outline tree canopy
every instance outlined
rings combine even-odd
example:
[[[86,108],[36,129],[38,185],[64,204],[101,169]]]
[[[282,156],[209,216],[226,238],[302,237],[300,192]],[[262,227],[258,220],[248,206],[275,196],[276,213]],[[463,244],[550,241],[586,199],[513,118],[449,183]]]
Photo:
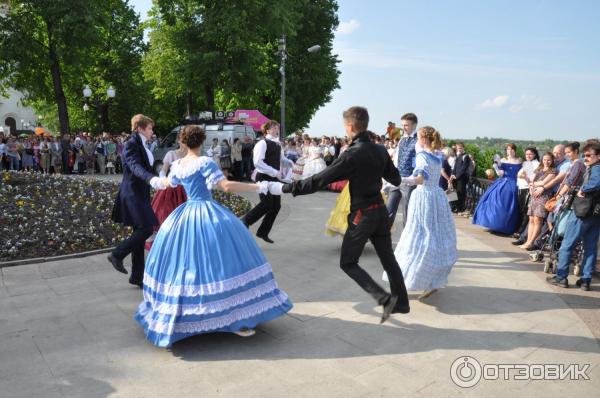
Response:
[[[207,110],[257,109],[269,117],[278,119],[280,108],[280,60],[278,52],[279,39],[286,34],[289,57],[287,61],[286,120],[290,131],[306,126],[317,109],[328,101],[333,90],[338,87],[338,59],[332,52],[332,42],[338,22],[336,0],[220,0],[154,0],[149,20],[143,24],[127,0],[109,0],[98,2],[79,0],[27,0],[9,2],[9,13],[0,19],[0,57],[4,62],[0,63],[0,90],[12,87],[24,93],[24,101],[43,117],[44,122],[66,133],[73,127],[115,131],[125,128],[132,113],[148,113],[164,127],[175,125],[184,116]],[[92,90],[88,113],[83,110],[84,99],[82,91],[87,84]],[[105,93],[109,85],[116,89],[117,96],[109,101]],[[305,49],[316,44],[321,45],[321,52],[309,55]],[[148,33],[148,43],[143,40],[144,28]]]

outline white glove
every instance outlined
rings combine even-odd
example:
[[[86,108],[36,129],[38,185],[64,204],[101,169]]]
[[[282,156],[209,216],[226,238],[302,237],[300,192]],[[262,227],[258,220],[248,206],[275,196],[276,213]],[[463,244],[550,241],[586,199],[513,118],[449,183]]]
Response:
[[[163,190],[167,188],[168,187],[164,184],[162,179],[158,177],[152,177],[149,183],[151,186],[153,188],[157,190]]]
[[[268,191],[273,195],[278,195],[278,196],[283,194],[282,190],[283,184],[280,182],[269,182],[268,187]]]
[[[416,185],[415,177],[414,176],[411,176],[407,177],[402,177],[401,185],[405,186],[409,186]]]
[[[260,194],[267,194],[269,191],[269,182],[267,181],[260,181],[256,183],[257,188],[257,192]]]

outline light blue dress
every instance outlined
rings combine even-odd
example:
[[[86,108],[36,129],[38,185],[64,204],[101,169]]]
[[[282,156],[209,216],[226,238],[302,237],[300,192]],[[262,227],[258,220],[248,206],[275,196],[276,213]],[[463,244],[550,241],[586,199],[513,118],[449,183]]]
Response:
[[[177,341],[197,334],[219,332],[234,332],[244,328],[254,328],[257,324],[271,320],[284,314],[292,308],[292,304],[285,293],[279,289],[275,281],[271,266],[247,229],[235,215],[212,199],[210,189],[224,177],[216,163],[210,157],[201,157],[196,161],[183,164],[178,160],[171,164],[171,183],[184,185],[188,200],[173,211],[160,227],[146,261],[144,278],[143,301],[139,306],[135,318],[145,331],[148,340],[160,347],[168,347]]]
[[[395,251],[395,256],[401,268],[407,289],[420,291],[441,288],[447,284],[448,276],[457,259],[456,229],[455,224],[446,194],[439,186],[442,162],[438,157],[426,151],[422,151],[416,154],[416,164],[413,176],[421,174],[426,178],[422,185],[418,185],[412,193],[409,201],[407,222]]]

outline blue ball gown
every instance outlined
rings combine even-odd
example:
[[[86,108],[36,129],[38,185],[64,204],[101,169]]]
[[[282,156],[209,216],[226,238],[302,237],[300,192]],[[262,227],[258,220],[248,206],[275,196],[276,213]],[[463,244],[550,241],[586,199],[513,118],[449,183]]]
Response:
[[[210,157],[200,157],[195,161],[181,164],[179,159],[172,164],[170,177],[173,184],[182,184],[189,199],[173,211],[162,224],[147,257],[143,282],[143,300],[139,306],[135,318],[144,330],[149,341],[160,347],[168,347],[177,341],[197,334],[219,332],[234,332],[244,328],[254,328],[257,324],[277,318],[290,310],[293,306],[286,294],[278,288],[270,265],[248,230],[235,215],[212,199],[210,189],[224,177],[215,162]]]
[[[407,290],[415,291],[442,288],[447,284],[448,276],[457,260],[457,244],[455,223],[445,191],[438,186],[442,167],[442,161],[438,156],[422,150],[416,154],[414,176],[420,174],[424,175],[425,180],[423,184],[417,186],[412,193],[409,201],[407,221],[395,251],[395,255],[403,274]],[[388,276],[384,274],[384,281]]]
[[[517,175],[522,166],[521,164],[501,163],[500,168],[504,171],[504,175],[493,183],[481,197],[473,217],[473,224],[479,225],[487,228],[493,231],[505,234],[511,234],[515,232],[519,219],[518,191],[517,182]]]

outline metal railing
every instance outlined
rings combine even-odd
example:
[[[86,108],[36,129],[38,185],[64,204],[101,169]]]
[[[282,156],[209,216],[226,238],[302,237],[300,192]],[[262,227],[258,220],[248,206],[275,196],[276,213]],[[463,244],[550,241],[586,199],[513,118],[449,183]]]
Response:
[[[467,185],[467,194],[465,204],[465,213],[467,213],[471,216],[473,215],[481,197],[489,187],[494,181],[490,181],[486,179],[472,178]]]

